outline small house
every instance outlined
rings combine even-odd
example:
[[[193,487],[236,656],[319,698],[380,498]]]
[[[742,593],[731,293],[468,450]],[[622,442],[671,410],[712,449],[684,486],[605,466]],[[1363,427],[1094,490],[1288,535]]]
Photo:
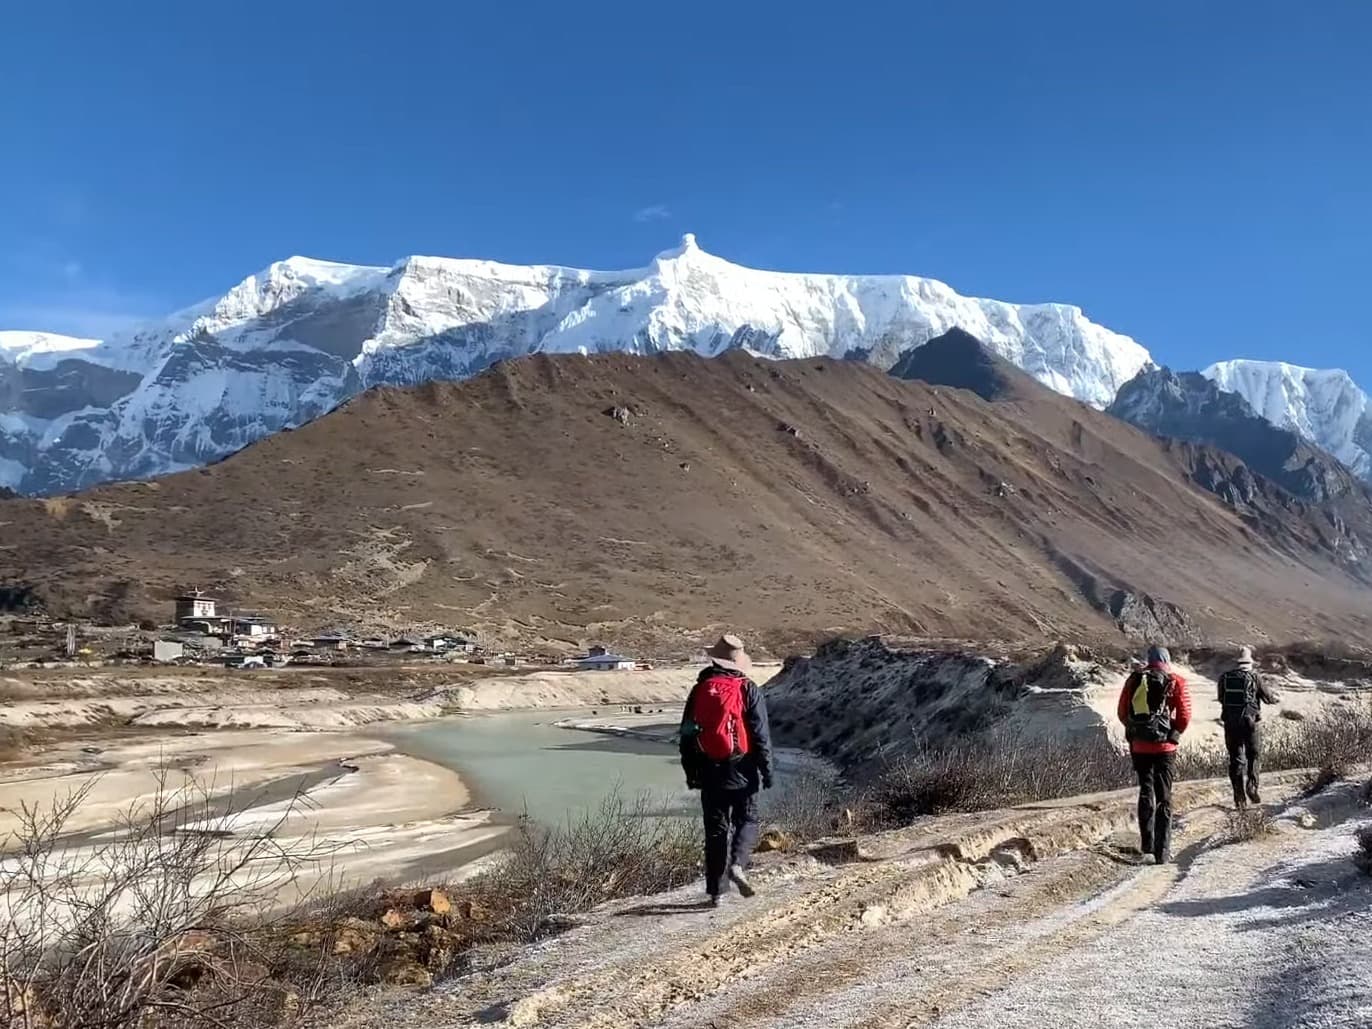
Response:
[[[637,662],[630,658],[609,652],[600,647],[601,653],[592,653],[576,662],[577,666],[582,670],[597,671],[624,670],[636,670]]]
[[[217,614],[217,602],[198,590],[194,590],[175,598],[175,621],[179,624],[191,619],[214,619]]]
[[[272,620],[259,615],[244,615],[232,618],[232,630],[235,635],[246,636],[252,638],[264,638],[277,636],[279,632],[279,626]]]
[[[593,658],[606,656],[608,652],[606,647],[601,645],[594,645],[588,648],[588,658]]]
[[[313,648],[317,651],[331,651],[338,652],[345,651],[349,648],[351,641],[346,635],[340,632],[331,632],[315,636],[311,641]]]

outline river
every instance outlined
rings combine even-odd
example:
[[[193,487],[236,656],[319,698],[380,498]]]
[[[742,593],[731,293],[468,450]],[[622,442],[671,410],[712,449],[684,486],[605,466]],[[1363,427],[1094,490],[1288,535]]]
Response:
[[[570,728],[556,723],[587,719],[588,711],[544,710],[468,715],[383,730],[402,752],[456,771],[471,792],[474,805],[494,808],[511,819],[524,813],[546,825],[560,824],[597,808],[615,792],[629,804],[646,794],[655,811],[694,816],[700,808],[696,794],[686,789],[674,739],[675,714],[627,716],[613,722],[652,739]],[[785,801],[791,790],[832,776],[832,771],[819,759],[784,749],[776,754],[778,789],[765,796],[764,813]],[[608,719],[592,719],[603,726]]]
[[[492,807],[511,817],[525,812],[543,824],[556,824],[600,806],[616,789],[627,802],[647,793],[654,807],[676,813],[696,812],[698,803],[686,789],[674,744],[559,727],[557,721],[587,713],[566,711],[521,711],[456,717],[386,730],[385,734],[402,752],[456,770],[471,791],[475,805]],[[666,735],[674,728],[671,714],[645,724],[641,718],[634,719],[636,729]]]

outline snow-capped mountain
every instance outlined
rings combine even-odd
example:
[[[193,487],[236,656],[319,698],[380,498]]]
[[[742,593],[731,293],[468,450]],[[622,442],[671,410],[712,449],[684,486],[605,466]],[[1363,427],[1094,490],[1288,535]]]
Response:
[[[1241,395],[1257,413],[1278,426],[1293,430],[1332,454],[1364,479],[1372,479],[1372,417],[1368,396],[1344,370],[1318,370],[1277,362],[1234,360],[1215,364],[1201,373],[1225,390]]]
[[[1318,503],[1348,495],[1366,496],[1367,488],[1349,469],[1292,428],[1279,426],[1256,412],[1243,396],[1222,388],[1218,383],[1195,372],[1177,373],[1164,367],[1146,368],[1121,389],[1106,412],[1156,435],[1212,445],[1240,458],[1254,472],[1266,477],[1298,497]],[[1252,498],[1245,495],[1255,487],[1249,482],[1225,482],[1225,499],[1236,507]],[[1214,491],[1214,482],[1201,483]]]
[[[274,264],[221,296],[129,333],[98,342],[33,332],[0,333],[0,484],[31,494],[65,491],[112,479],[149,477],[206,463],[277,431],[314,419],[368,386],[469,377],[499,360],[533,353],[692,350],[710,357],[734,347],[777,358],[850,357],[890,367],[902,352],[960,326],[1048,386],[1102,408],[1150,359],[1138,342],[1094,324],[1076,307],[1058,304],[1020,305],[961,296],[940,281],[906,276],[851,276],[780,273],[741,267],[704,252],[688,234],[679,248],[659,254],[647,268],[613,273],[428,257],[409,257],[391,268],[355,266],[294,258]]]

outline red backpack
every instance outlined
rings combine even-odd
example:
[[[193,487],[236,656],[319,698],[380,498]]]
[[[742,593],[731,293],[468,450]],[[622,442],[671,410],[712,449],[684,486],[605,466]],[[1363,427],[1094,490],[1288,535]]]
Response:
[[[692,714],[699,731],[697,738],[700,749],[710,760],[723,761],[749,753],[750,745],[744,719],[745,697],[745,679],[737,676],[714,676],[704,681],[697,690]]]

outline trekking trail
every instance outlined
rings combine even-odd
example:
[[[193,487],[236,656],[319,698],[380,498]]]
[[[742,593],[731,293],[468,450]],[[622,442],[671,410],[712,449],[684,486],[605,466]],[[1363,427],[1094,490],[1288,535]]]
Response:
[[[335,1029],[444,1029],[471,1026],[703,1029],[940,1027],[1091,1025],[1105,1029],[1150,1025],[1321,1029],[1372,1025],[1372,882],[1353,865],[1354,831],[1371,817],[1348,784],[1305,800],[1294,799],[1304,775],[1284,772],[1264,779],[1275,832],[1244,843],[1229,839],[1228,781],[1178,784],[1177,863],[1145,867],[1138,856],[1134,790],[926,820],[903,830],[817,845],[803,854],[761,861],[755,873],[759,896],[709,910],[698,887],[609,905],[581,919],[576,928],[427,993],[382,995],[335,1024]]]

